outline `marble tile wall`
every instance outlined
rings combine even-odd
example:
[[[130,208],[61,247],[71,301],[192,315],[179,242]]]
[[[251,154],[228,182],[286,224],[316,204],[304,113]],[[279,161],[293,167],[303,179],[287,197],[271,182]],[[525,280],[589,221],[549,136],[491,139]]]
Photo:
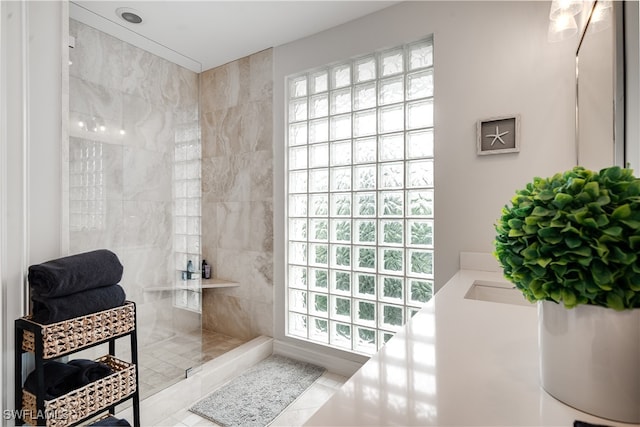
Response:
[[[272,51],[268,49],[200,74],[200,98],[202,149],[202,256],[213,266],[214,276],[239,282],[238,288],[207,290],[203,293],[202,314],[203,328],[245,340],[261,335],[273,336],[273,227],[272,170],[273,166],[272,115]]]
[[[200,328],[200,317],[186,312],[179,320],[175,319],[171,292],[151,291],[153,287],[172,286],[175,275],[173,236],[174,225],[173,186],[173,167],[174,151],[177,140],[184,142],[186,138],[199,139],[198,78],[197,74],[71,19],[69,32],[76,39],[76,48],[70,49],[69,190],[69,250],[71,254],[99,248],[109,248],[118,255],[124,266],[123,286],[129,299],[137,302],[140,348],[143,352],[145,341],[164,335],[155,329],[176,332],[176,328]]]

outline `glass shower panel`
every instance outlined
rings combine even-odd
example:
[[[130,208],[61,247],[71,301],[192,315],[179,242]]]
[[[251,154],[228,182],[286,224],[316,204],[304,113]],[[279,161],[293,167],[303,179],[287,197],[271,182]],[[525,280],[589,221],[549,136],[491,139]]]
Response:
[[[129,300],[136,303],[138,332],[139,380],[142,399],[182,379],[207,359],[203,352],[201,308],[201,150],[199,118],[198,74],[115,38],[71,18],[69,29],[76,42],[75,48],[70,50],[69,83],[69,132],[67,192],[69,211],[69,255],[105,247],[117,254],[124,267],[124,274],[121,283]]]

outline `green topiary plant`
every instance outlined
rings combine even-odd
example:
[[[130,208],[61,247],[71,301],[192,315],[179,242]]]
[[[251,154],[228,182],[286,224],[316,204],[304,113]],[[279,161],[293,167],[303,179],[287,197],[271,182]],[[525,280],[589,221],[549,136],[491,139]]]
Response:
[[[640,308],[640,196],[640,179],[634,177],[631,170],[618,167],[605,168],[596,173],[579,166],[545,179],[537,177],[523,189],[518,191],[511,201],[512,207],[505,206],[496,227],[495,255],[503,268],[505,277],[516,285],[529,301],[552,300],[570,308],[583,304],[602,306],[617,310]]]

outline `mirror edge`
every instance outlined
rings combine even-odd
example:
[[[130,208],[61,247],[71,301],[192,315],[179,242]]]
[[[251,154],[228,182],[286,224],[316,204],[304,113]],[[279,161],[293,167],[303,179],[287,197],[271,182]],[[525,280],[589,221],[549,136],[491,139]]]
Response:
[[[625,67],[625,43],[624,39],[625,33],[625,2],[611,1],[613,20],[613,65],[613,118],[613,131],[614,151],[613,155],[614,165],[625,167],[627,160],[625,137],[625,82],[626,78]],[[575,57],[575,75],[576,79],[575,86],[576,93],[575,110],[575,163],[579,165],[579,94],[578,88],[579,80],[579,54],[597,4],[603,0],[595,0],[590,6],[585,24],[581,31]]]

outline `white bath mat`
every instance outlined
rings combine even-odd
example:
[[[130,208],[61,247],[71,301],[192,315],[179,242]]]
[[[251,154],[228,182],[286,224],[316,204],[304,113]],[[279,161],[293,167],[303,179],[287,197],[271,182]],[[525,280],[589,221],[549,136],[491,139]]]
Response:
[[[272,355],[254,366],[207,396],[191,407],[190,411],[210,420],[219,425],[229,427],[265,427],[318,378],[324,373],[325,369],[311,364],[297,361],[278,355]]]

